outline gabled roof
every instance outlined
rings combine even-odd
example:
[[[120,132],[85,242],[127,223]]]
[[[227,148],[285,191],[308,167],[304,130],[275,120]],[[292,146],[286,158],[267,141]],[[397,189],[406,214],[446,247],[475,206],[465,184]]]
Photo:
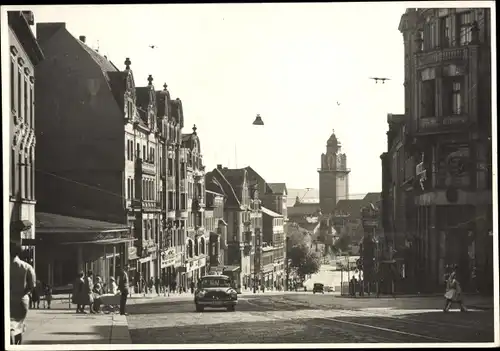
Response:
[[[248,166],[244,168],[246,169],[248,174],[248,178],[257,178],[255,179],[258,183],[258,190],[264,194],[267,194],[272,192],[272,191],[268,184],[263,177],[254,170],[251,166]]]
[[[271,210],[267,208],[262,206],[261,209],[262,213],[266,215],[271,217],[278,218],[282,217],[284,216]]]
[[[205,178],[205,183],[206,189],[214,192],[224,194],[226,202],[225,203],[227,207],[237,208],[241,208],[241,203],[237,196],[235,191],[230,183],[219,169],[216,168],[212,171],[206,173]]]
[[[367,193],[363,199],[363,200],[366,206],[367,205],[370,203],[374,204],[376,206],[379,201],[381,201],[381,193],[377,192],[370,192],[372,193]]]
[[[222,170],[218,170],[224,175],[225,178],[231,186],[234,192],[237,197],[239,204],[243,203],[243,197],[242,199],[243,191],[243,185],[246,179],[246,175],[247,173],[246,169],[233,169],[223,168]]]
[[[287,194],[287,190],[286,185],[285,183],[267,183],[267,184],[271,190],[272,193],[275,194],[282,195]]]

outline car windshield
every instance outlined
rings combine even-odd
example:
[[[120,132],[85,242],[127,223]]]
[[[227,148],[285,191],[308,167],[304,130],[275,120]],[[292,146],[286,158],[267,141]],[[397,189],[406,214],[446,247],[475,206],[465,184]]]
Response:
[[[203,288],[220,287],[230,287],[231,283],[229,279],[222,278],[218,277],[215,277],[211,278],[206,278],[202,279],[201,283],[201,287]]]

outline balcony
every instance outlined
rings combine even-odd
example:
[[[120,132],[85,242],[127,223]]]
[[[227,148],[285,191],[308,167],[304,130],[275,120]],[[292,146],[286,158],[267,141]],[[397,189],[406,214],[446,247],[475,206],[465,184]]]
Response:
[[[440,118],[436,117],[420,118],[418,122],[418,128],[417,135],[434,134],[465,131],[470,125],[469,115],[453,115]]]
[[[183,148],[182,147],[179,151],[179,160],[182,162],[186,162],[187,158],[187,149]]]
[[[144,160],[140,158],[136,161],[137,168],[143,173],[152,175],[156,175],[156,167],[154,163],[147,161]]]
[[[187,181],[186,179],[180,179],[179,184],[179,189],[180,193],[186,193],[188,192]]]
[[[160,210],[161,208],[161,202],[157,200],[142,200],[141,202],[141,206],[143,210]]]
[[[434,50],[436,51],[423,52],[416,55],[416,62],[417,70],[429,66],[439,65],[443,63],[450,62],[463,62],[468,60],[468,56],[469,52],[468,47],[451,47],[453,48],[440,49]]]
[[[170,174],[167,178],[167,190],[170,191],[175,191],[176,186],[175,185],[175,177],[171,175]]]
[[[188,209],[180,209],[176,211],[176,217],[180,219],[187,219],[188,215]]]

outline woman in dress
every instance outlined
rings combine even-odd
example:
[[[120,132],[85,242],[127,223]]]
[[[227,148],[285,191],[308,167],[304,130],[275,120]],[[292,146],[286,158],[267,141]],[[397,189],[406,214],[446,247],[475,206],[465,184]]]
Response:
[[[456,276],[456,271],[454,270],[450,275],[447,284],[447,290],[444,296],[446,300],[445,306],[443,311],[448,312],[451,307],[453,303],[459,303],[461,312],[466,312],[467,310],[463,303],[462,298],[462,290],[459,282]]]
[[[84,287],[85,284],[84,279],[84,273],[80,272],[73,285],[72,299],[72,303],[77,305],[76,309],[76,313],[84,313],[83,299]]]

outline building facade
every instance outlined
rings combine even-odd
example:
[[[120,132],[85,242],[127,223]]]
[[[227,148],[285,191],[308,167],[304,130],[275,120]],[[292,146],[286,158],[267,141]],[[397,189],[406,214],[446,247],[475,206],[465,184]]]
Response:
[[[226,261],[227,251],[227,224],[224,220],[224,195],[207,189],[206,192],[205,228],[209,235],[209,255],[210,259],[209,264],[210,268],[209,272],[222,274],[224,271],[224,265]]]
[[[323,214],[331,214],[334,212],[335,206],[340,199],[349,199],[349,184],[348,180],[350,171],[347,167],[346,162],[346,154],[340,153],[341,145],[333,132],[327,142],[326,149],[326,153],[321,154],[321,168],[318,169],[319,177],[319,197],[320,207]]]
[[[35,207],[36,203],[35,188],[35,147],[36,143],[35,128],[35,66],[45,58],[30,27],[34,24],[34,17],[32,11],[8,11],[8,40],[10,59],[10,84],[9,88],[10,102],[10,123],[9,186],[10,235],[17,239],[21,238],[25,249],[22,258],[35,265],[35,249],[34,245],[35,233]]]
[[[261,283],[268,289],[281,289],[285,286],[285,282],[286,238],[284,228],[284,216],[265,207],[262,207],[263,223],[263,235],[262,254],[261,269],[263,278]]]
[[[470,286],[471,273],[474,269],[483,289],[492,289],[493,273],[492,262],[492,238],[489,234],[492,229],[491,92],[491,16],[489,8],[437,9],[408,9],[401,19],[399,29],[403,34],[405,50],[405,116],[391,116],[388,137],[388,153],[382,155],[384,186],[384,224],[386,233],[395,237],[394,244],[397,251],[406,251],[405,276],[417,286],[424,286],[429,290],[442,286],[445,266],[458,263],[460,279],[466,289]]]
[[[180,164],[179,173],[179,197],[180,201],[179,205],[178,218],[184,222],[184,227],[186,231],[185,241],[186,245],[184,261],[184,266],[180,278],[180,284],[186,287],[190,287],[197,282],[198,279],[208,273],[209,263],[209,235],[205,228],[205,205],[206,201],[205,182],[205,169],[201,152],[200,139],[198,138],[196,126],[193,126],[193,132],[188,134],[182,134],[182,140],[179,157]]]

